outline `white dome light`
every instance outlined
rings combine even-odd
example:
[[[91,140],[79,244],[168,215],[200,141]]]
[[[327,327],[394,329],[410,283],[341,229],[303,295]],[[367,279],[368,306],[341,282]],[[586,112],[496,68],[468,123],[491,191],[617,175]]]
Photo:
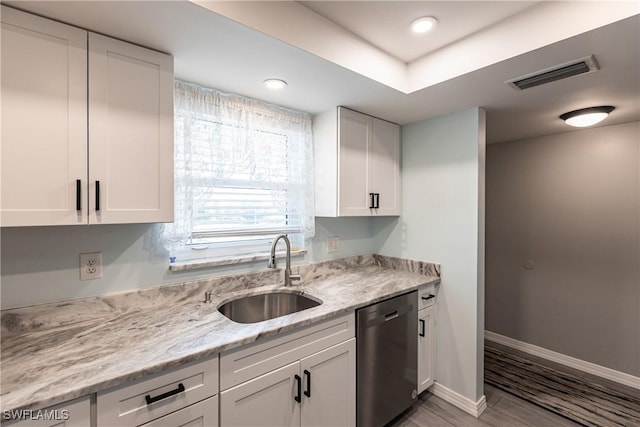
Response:
[[[410,27],[412,32],[420,34],[428,32],[436,26],[438,22],[436,18],[431,16],[426,16],[428,17],[423,17],[416,20],[411,23]]]
[[[266,79],[268,80],[264,80],[263,84],[268,88],[273,90],[277,90],[285,88],[287,86],[287,82],[283,80],[279,79]]]
[[[594,107],[586,108],[569,112],[562,115],[559,117],[568,125],[575,127],[588,127],[596,124],[608,117],[609,113],[613,111],[616,108],[612,106],[600,106],[598,107]]]

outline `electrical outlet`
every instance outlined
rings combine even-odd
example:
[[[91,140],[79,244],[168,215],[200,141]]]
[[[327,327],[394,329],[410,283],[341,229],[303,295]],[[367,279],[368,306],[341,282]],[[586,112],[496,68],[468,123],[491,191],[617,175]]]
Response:
[[[333,237],[328,237],[327,240],[327,251],[328,253],[337,252],[340,250],[340,243],[339,245],[340,240],[339,237],[335,236]]]
[[[80,280],[90,280],[102,278],[102,256],[101,252],[96,252],[92,253],[86,253],[80,254]]]

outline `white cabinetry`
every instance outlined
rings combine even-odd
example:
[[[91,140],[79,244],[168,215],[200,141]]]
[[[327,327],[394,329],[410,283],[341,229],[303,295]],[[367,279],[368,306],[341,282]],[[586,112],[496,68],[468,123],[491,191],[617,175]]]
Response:
[[[348,216],[367,216],[400,215],[401,205],[400,152],[399,126],[343,107],[314,117],[314,122],[316,185],[316,215],[333,217]]]
[[[18,411],[13,415],[17,416],[22,420],[10,421],[3,421],[2,426],[21,427],[86,427],[92,425],[90,421],[90,399],[88,395],[62,404],[41,410],[23,411]]]
[[[170,56],[25,13],[2,6],[2,147],[1,160],[2,226],[61,225],[104,223],[167,222],[173,221],[173,60]]]
[[[167,55],[89,32],[89,223],[106,223],[173,222],[173,58]]]
[[[435,336],[434,332],[435,320],[435,287],[429,287],[420,291],[418,295],[419,300],[418,305],[419,309],[418,314],[418,393],[421,393],[433,384],[435,349]]]
[[[2,6],[1,53],[2,128],[1,143],[1,226],[68,224],[87,223],[86,210],[84,214],[75,208],[78,197],[86,204],[86,197],[81,197],[87,183],[87,32],[82,30]],[[76,182],[81,179],[81,189],[77,191]]]
[[[145,424],[139,427],[214,427],[218,426],[218,397],[214,396],[155,420]]]
[[[225,426],[355,426],[355,334],[353,314],[293,332],[288,335],[222,354],[221,363],[220,424]]]
[[[130,427],[143,425],[147,426],[168,426],[183,425],[192,422],[194,426],[201,425],[208,427],[216,427],[218,423],[218,356],[206,360],[191,363],[161,374],[108,390],[97,393],[97,427]]]

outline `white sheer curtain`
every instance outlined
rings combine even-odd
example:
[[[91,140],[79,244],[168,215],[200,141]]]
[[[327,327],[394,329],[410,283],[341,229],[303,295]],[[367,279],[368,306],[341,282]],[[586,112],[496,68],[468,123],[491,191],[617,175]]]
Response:
[[[238,240],[249,241],[280,233],[300,233],[305,237],[313,237],[315,230],[314,213],[312,123],[309,114],[292,110],[236,95],[228,94],[180,81],[175,81],[175,222],[164,226],[163,241],[173,246],[186,243],[211,245]]]

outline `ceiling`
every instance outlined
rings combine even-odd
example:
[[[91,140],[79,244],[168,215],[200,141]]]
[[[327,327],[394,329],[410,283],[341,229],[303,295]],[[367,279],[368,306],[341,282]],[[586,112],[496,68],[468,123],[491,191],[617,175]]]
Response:
[[[470,36],[474,33],[499,22],[537,3],[532,1],[360,1],[300,1],[301,4],[404,63],[409,63],[438,49]],[[435,31],[427,35],[415,35],[409,29],[409,24],[416,19],[425,16],[436,16],[442,31]],[[474,19],[459,19],[462,15]]]
[[[174,55],[177,78],[317,114],[340,104],[402,125],[478,106],[486,108],[488,142],[504,142],[571,130],[557,116],[569,110],[596,105],[614,105],[618,107],[603,126],[640,120],[640,19],[638,2],[388,2],[215,2],[196,0],[192,1],[79,1],[3,2],[12,6]],[[601,65],[601,71],[518,92],[504,83],[508,79],[593,54]],[[419,42],[402,27],[423,14],[436,15],[441,23],[431,37]],[[262,86],[262,80],[275,76],[289,82],[285,91],[273,92]]]

